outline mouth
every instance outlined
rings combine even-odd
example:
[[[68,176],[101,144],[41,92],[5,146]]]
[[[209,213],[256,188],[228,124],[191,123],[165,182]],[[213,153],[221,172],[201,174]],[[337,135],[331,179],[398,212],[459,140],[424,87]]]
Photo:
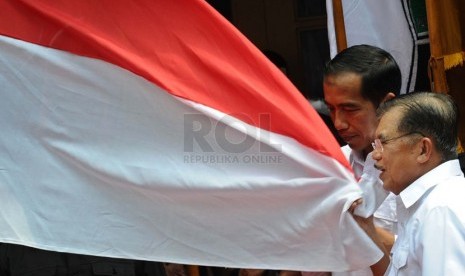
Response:
[[[356,137],[356,135],[340,135],[340,136],[344,141],[348,143]]]
[[[383,179],[383,177],[385,170],[382,166],[375,164],[374,163],[374,168],[380,171],[379,177],[382,181]]]

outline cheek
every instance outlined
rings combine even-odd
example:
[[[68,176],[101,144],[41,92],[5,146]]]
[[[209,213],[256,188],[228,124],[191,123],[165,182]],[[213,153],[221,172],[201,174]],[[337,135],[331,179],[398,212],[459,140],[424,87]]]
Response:
[[[405,173],[405,168],[402,162],[398,162],[394,156],[392,161],[390,158],[383,158],[385,171],[382,180],[383,180],[385,189],[390,191],[396,193],[400,192],[401,188],[401,183],[405,182],[404,179],[406,177]]]
[[[350,123],[352,126],[354,128],[365,135],[370,137],[374,137],[374,134],[376,130],[377,125],[377,121],[376,117],[368,115],[364,113],[360,113],[355,115],[350,118]]]
[[[378,123],[377,119],[375,115],[376,114],[361,114],[361,116],[359,116],[358,120],[363,121],[364,124],[368,127],[368,126],[376,128],[376,127]]]

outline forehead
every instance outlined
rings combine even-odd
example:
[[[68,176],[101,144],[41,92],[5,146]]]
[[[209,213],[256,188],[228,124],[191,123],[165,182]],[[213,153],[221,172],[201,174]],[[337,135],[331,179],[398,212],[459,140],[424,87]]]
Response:
[[[330,104],[335,105],[343,103],[357,103],[364,104],[369,101],[363,98],[361,94],[361,76],[354,73],[343,73],[336,75],[330,75],[325,77],[323,85],[324,87],[324,93],[325,101]]]
[[[402,118],[402,111],[398,108],[392,108],[383,115],[379,120],[378,126],[376,132],[376,137],[384,137],[392,135],[397,133],[398,131],[398,125],[400,121]]]

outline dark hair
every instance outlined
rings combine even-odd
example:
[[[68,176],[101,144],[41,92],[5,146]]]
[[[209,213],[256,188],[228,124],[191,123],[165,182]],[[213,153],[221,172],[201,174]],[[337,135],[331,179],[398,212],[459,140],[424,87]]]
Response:
[[[457,158],[457,140],[459,111],[457,106],[450,96],[445,94],[428,92],[416,92],[414,93],[405,94],[385,102],[381,104],[377,111],[377,116],[380,117],[393,108],[398,108],[402,113],[402,117],[398,125],[398,131],[401,133],[418,132],[432,139],[433,142],[445,161]]]
[[[389,53],[382,49],[374,46],[366,45],[357,45],[345,49],[339,53],[331,60],[326,65],[324,71],[324,76],[344,74],[345,73],[354,73],[361,76],[361,96],[369,100],[377,107],[389,91],[399,96],[402,83],[401,73],[400,69],[395,60]]]

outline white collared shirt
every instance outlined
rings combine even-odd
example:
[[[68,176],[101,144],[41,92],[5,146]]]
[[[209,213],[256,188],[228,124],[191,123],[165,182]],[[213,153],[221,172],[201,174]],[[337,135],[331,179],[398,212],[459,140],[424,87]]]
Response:
[[[392,250],[391,264],[385,275],[407,275],[411,276],[420,275],[465,275],[465,179],[459,165],[458,160],[451,160],[440,165],[418,179],[401,192],[397,198],[398,232],[398,237]]]

